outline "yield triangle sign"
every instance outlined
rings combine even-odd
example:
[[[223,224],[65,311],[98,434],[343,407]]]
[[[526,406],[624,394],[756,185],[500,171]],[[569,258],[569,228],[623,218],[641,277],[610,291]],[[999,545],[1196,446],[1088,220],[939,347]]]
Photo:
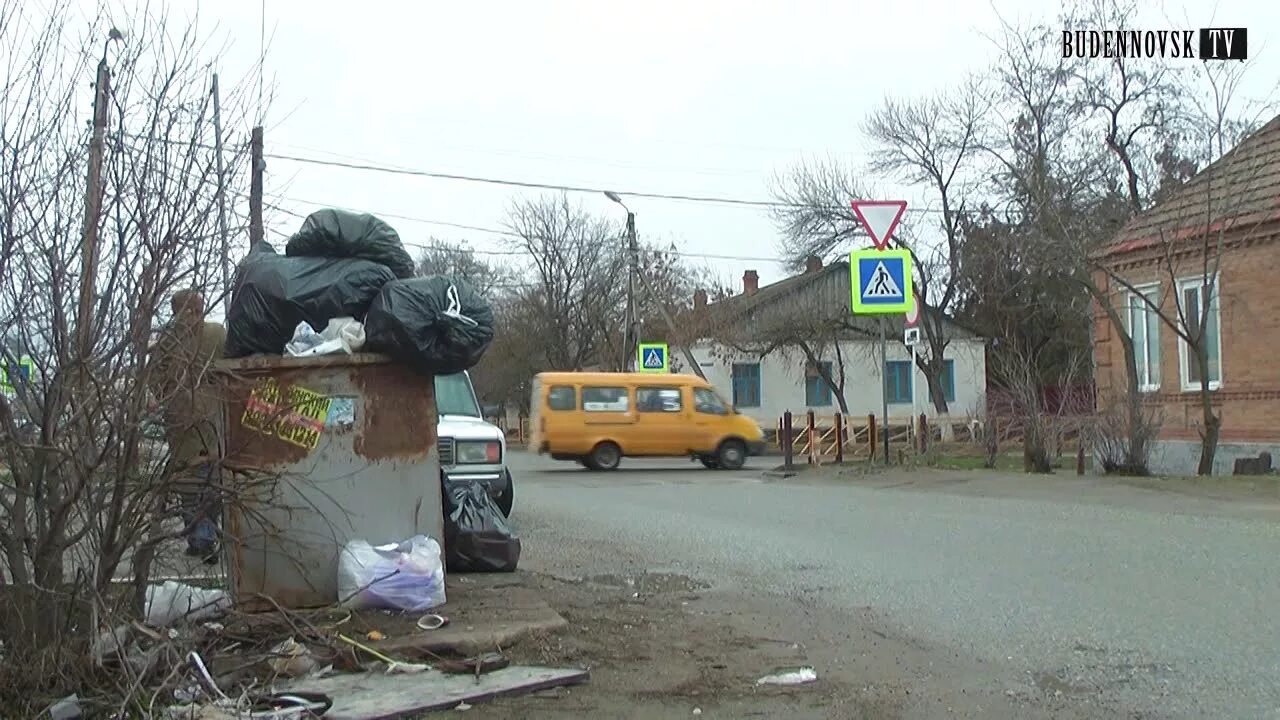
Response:
[[[900,298],[904,295],[901,289],[883,262],[879,262],[866,284],[863,294],[864,298]]]
[[[659,369],[663,367],[663,359],[660,353],[655,349],[650,349],[646,354],[644,360],[644,367]]]
[[[868,233],[877,249],[884,249],[888,244],[907,207],[906,201],[877,201],[855,200],[852,204],[852,208]]]

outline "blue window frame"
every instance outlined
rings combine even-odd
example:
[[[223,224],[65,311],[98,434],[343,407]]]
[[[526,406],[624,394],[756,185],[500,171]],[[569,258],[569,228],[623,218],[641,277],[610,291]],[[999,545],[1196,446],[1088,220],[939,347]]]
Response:
[[[755,408],[761,406],[761,390],[760,367],[759,363],[734,363],[732,367],[732,383],[733,405],[738,408]]]
[[[823,407],[832,405],[832,389],[821,374],[811,376],[806,375],[805,392],[807,407]],[[832,362],[822,362],[821,366],[828,376],[832,374]]]
[[[954,403],[956,398],[955,387],[955,371],[954,360],[946,358],[940,380],[942,385],[945,400],[949,403]]]
[[[913,375],[910,361],[888,361],[886,365],[885,380],[885,393],[888,404],[910,404],[912,400],[912,387]]]

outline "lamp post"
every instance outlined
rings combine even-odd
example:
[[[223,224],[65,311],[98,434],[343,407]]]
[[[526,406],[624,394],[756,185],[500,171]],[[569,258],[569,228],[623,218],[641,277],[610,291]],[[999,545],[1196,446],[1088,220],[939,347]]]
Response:
[[[638,369],[636,356],[639,337],[639,330],[635,299],[635,288],[637,267],[638,246],[636,237],[635,216],[616,193],[609,191],[604,191],[607,198],[623,207],[627,212],[626,235],[626,247],[628,271],[627,294],[623,361],[620,367],[624,370],[636,371]]]

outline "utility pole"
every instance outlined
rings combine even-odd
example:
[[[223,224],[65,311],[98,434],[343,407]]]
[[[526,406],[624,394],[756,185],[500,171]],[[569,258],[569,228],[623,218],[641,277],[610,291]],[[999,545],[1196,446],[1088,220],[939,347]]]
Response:
[[[264,232],[262,207],[263,199],[263,173],[264,169],[263,150],[263,129],[260,125],[252,129],[251,138],[251,175],[250,198],[250,238],[251,252],[259,247],[264,241]]]
[[[626,347],[627,369],[633,372],[638,371],[638,361],[637,356],[639,337],[639,326],[636,299],[636,283],[638,259],[638,246],[636,234],[634,213],[628,210],[627,221],[627,237],[628,277],[627,320],[628,326]]]
[[[104,139],[108,120],[110,89],[110,73],[104,48],[104,55],[98,66],[95,87],[93,130],[89,148],[84,222],[82,238],[82,256],[81,283],[77,322],[77,349],[80,362],[86,362],[91,352],[92,340],[91,324],[95,293],[99,228],[103,191],[101,180],[104,152]]]
[[[880,317],[879,322],[880,337],[881,371],[883,380],[882,385],[882,417],[881,428],[884,441],[884,454],[886,466],[891,464],[889,428],[887,412],[887,349],[885,325],[885,320]]]
[[[230,245],[226,214],[225,173],[223,150],[223,139],[220,118],[220,98],[218,74],[214,72],[212,79],[213,120],[215,136],[215,146],[219,211],[219,228],[221,243],[220,265],[224,312],[229,303],[230,281],[229,273],[230,255]]]

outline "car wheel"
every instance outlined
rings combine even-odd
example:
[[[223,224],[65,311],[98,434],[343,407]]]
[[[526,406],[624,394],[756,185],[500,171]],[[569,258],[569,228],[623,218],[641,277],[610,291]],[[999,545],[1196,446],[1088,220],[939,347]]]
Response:
[[[716,456],[699,456],[700,461],[707,469],[719,469],[720,465]]]
[[[621,458],[621,450],[617,445],[611,442],[603,442],[595,446],[587,460],[589,469],[600,471],[610,471],[618,468]]]
[[[513,505],[513,482],[511,476],[510,471],[506,472],[507,479],[506,488],[496,499],[496,503],[504,517],[510,517]]]
[[[728,470],[739,470],[745,465],[747,451],[744,443],[738,440],[726,440],[721,445],[717,454],[717,463],[719,467]]]

